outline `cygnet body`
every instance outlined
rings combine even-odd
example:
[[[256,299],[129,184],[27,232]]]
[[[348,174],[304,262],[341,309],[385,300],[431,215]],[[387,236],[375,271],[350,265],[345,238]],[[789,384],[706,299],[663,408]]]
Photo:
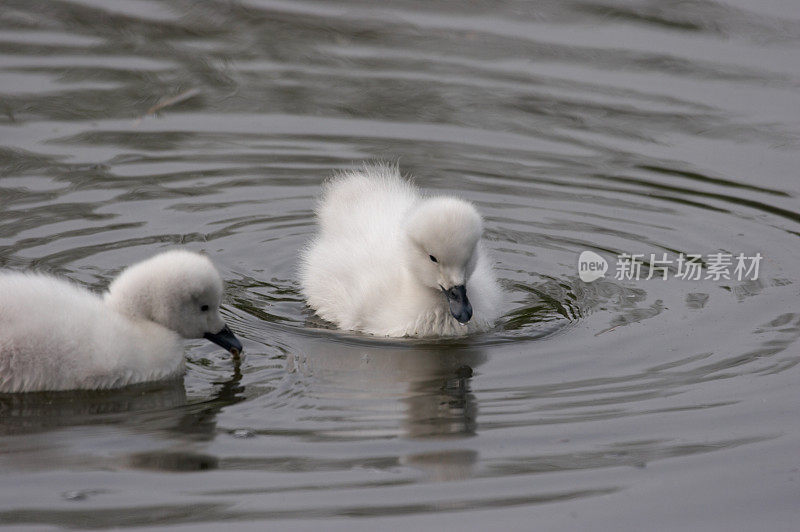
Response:
[[[241,351],[242,345],[225,324],[219,312],[224,283],[208,258],[186,250],[171,250],[127,268],[111,284],[107,293],[98,295],[68,281],[40,274],[5,271],[0,272],[0,393],[86,389],[106,389],[176,377],[184,371],[184,359],[181,338],[206,338],[235,354]]]
[[[301,255],[300,275],[303,292],[309,305],[319,316],[343,329],[390,337],[458,336],[491,328],[498,316],[501,292],[480,239],[483,228],[483,219],[471,203],[452,197],[424,197],[413,184],[402,178],[397,167],[385,165],[369,165],[360,170],[346,172],[336,176],[326,184],[317,209],[319,233]]]

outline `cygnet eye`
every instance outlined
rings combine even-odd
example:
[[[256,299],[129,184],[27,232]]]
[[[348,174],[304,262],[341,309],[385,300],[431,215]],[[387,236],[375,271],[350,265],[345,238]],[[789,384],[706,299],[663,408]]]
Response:
[[[430,260],[435,263],[439,263],[438,262],[437,258],[432,255],[429,255]]]
[[[209,309],[209,305],[202,305],[200,308],[201,311],[204,312],[208,311]]]

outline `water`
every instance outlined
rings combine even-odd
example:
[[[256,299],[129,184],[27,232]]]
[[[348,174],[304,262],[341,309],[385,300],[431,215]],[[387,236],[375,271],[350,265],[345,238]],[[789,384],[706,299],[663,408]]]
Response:
[[[49,271],[101,291],[122,267],[176,244],[209,253],[228,282],[225,316],[246,344],[241,365],[207,342],[187,342],[188,371],[183,381],[100,393],[36,394],[0,397],[0,524],[20,527],[216,529],[220,526],[309,530],[398,528],[590,530],[794,530],[800,514],[798,392],[800,181],[800,10],[793,0],[470,2],[186,2],[4,1],[0,18],[0,267]],[[499,330],[460,341],[386,341],[332,331],[303,308],[294,270],[298,250],[314,232],[312,208],[320,184],[331,172],[373,159],[396,161],[428,191],[454,191],[475,202],[486,217],[486,236],[509,300]],[[619,253],[763,255],[758,280],[615,280],[614,262]],[[586,284],[578,279],[577,255],[591,249],[611,263],[607,278]]]

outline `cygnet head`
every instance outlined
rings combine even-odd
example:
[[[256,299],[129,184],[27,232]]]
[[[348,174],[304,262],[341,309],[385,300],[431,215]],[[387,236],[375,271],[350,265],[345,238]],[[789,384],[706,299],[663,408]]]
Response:
[[[112,283],[105,297],[106,302],[114,309],[132,318],[150,320],[176,332],[184,338],[206,338],[237,356],[242,350],[242,345],[226,325],[220,314],[220,308],[223,292],[223,283],[219,274],[207,257],[185,250],[171,250],[126,268]]]
[[[435,290],[441,290],[447,298],[451,315],[461,323],[467,323],[472,318],[472,307],[467,296],[466,283],[474,270],[477,258],[477,245],[482,233],[482,218],[473,205],[465,201],[454,198],[430,198],[422,201],[412,212],[406,226],[406,236],[410,245],[409,268],[412,273],[423,285]]]

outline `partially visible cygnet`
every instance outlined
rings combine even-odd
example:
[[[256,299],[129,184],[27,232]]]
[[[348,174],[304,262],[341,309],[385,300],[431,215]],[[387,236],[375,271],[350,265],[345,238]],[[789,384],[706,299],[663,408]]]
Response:
[[[107,293],[100,296],[70,282],[42,274],[0,271],[0,393],[54,390],[105,389],[172,378],[182,374],[185,365],[181,338],[205,338],[238,356],[243,346],[222,320],[219,309],[223,294],[223,282],[208,257],[184,250],[171,250],[127,268],[112,282]]]

